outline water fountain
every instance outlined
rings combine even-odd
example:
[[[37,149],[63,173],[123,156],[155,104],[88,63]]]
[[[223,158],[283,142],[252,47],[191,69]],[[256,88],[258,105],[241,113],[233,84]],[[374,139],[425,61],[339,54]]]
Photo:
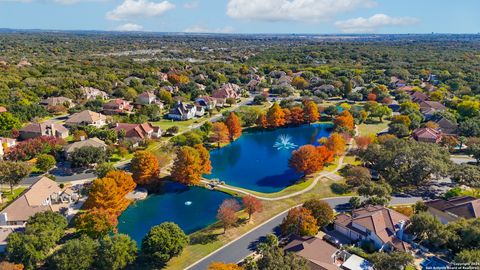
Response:
[[[193,203],[191,201],[187,201],[184,203],[186,206],[189,206]]]
[[[288,135],[282,134],[283,135],[279,135],[276,141],[273,146],[274,147],[279,150],[290,149],[296,148],[298,146],[292,142],[291,141],[292,137]]]

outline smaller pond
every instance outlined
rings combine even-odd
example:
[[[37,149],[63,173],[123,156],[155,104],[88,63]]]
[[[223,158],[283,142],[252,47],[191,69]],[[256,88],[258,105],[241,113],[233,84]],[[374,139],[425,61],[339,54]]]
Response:
[[[224,200],[232,197],[224,192],[214,191],[199,187],[189,187],[173,182],[169,182],[165,184],[161,193],[149,195],[145,200],[135,202],[126,209],[119,218],[118,232],[129,235],[140,246],[143,238],[153,226],[158,225],[163,222],[170,221],[177,224],[188,234],[203,228],[215,222],[216,220],[217,209]]]

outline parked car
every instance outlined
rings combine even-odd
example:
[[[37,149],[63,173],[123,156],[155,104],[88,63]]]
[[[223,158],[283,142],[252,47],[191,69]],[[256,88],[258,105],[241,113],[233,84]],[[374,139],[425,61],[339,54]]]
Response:
[[[338,239],[332,236],[328,235],[324,235],[323,238],[323,240],[329,243],[338,248],[341,248],[342,245]]]

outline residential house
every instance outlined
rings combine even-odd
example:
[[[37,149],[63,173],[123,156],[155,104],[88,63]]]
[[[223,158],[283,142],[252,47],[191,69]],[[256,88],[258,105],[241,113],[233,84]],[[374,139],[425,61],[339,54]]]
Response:
[[[246,86],[247,90],[251,91],[252,92],[256,92],[261,90],[261,81],[256,79],[253,79],[249,81],[249,82]]]
[[[209,96],[201,96],[195,99],[195,103],[200,106],[203,107],[204,110],[208,110],[206,111],[212,110],[216,107],[217,103],[217,99],[214,98]]]
[[[60,124],[52,123],[31,123],[20,129],[20,138],[24,140],[44,136],[50,136],[64,139],[69,136],[69,130],[64,126]]]
[[[205,112],[205,111],[204,107],[197,104],[195,104],[196,109],[195,116],[200,117],[204,116]]]
[[[396,88],[406,86],[406,81],[399,78],[395,76],[392,76],[390,79],[390,85],[394,87],[392,88]]]
[[[173,94],[174,93],[178,92],[179,90],[178,86],[163,86],[159,89],[162,90],[164,90],[169,92]]]
[[[139,95],[138,94],[137,100],[136,100],[138,104],[145,105],[149,105],[153,104],[162,105],[163,108],[163,105],[154,93],[150,91],[145,91],[147,92],[144,92]]]
[[[134,80],[139,82],[142,83],[143,83],[144,79],[134,76],[130,76],[126,78],[122,81],[126,84],[124,85],[130,85],[133,80],[134,82]]]
[[[329,96],[333,96],[334,95],[337,93],[335,86],[334,86],[330,84],[326,84],[313,88],[313,90],[314,92],[319,91],[325,93]]]
[[[64,149],[64,153],[66,158],[77,149],[84,147],[95,147],[104,150],[108,149],[106,143],[99,139],[95,137],[96,138],[83,139],[85,140],[78,141],[65,146]]]
[[[318,237],[305,237],[293,236],[289,241],[284,248],[284,252],[292,252],[304,258],[309,262],[307,264],[309,269],[314,270],[337,270],[341,269],[354,270],[373,270],[372,265],[366,260],[356,255],[351,254],[343,250],[339,250]]]
[[[436,143],[440,143],[442,139],[442,132],[436,129],[426,127],[424,128],[418,128],[413,131],[411,137],[416,140],[420,142]]]
[[[16,145],[16,139],[1,137],[0,138],[0,160],[8,151],[8,150]]]
[[[335,254],[337,253],[338,249],[319,238],[313,237],[303,237],[293,236],[290,240],[288,244],[284,248],[284,252],[292,252],[299,256],[303,257],[308,261],[308,265],[309,269],[316,270],[339,270],[340,263],[336,259]]]
[[[4,113],[8,111],[5,107],[1,106],[0,107],[0,113]]]
[[[32,66],[32,65],[26,58],[22,58],[24,59],[21,59],[17,65],[18,68],[20,68]]]
[[[447,110],[447,108],[442,104],[436,101],[430,101],[426,100],[419,103],[421,113],[425,116],[426,119],[431,119],[434,115],[435,112],[442,112]]]
[[[407,91],[407,92],[410,96],[412,101],[417,103],[421,103],[421,102],[429,100],[428,96],[425,94],[419,91],[415,91],[411,90],[413,91]]]
[[[397,88],[397,90],[402,91],[408,92],[412,91],[413,93],[414,89],[414,86],[408,85],[404,85],[406,86],[401,86]]]
[[[158,71],[157,75],[160,82],[164,82],[168,81],[168,75],[167,73],[159,72]]]
[[[107,115],[128,114],[132,112],[133,108],[133,106],[129,103],[131,102],[121,99],[115,99],[108,102],[103,105],[103,113]]]
[[[286,75],[287,74],[283,71],[274,70],[276,71],[271,71],[268,76],[274,78],[279,78]]]
[[[480,199],[468,196],[464,196],[458,197],[451,198],[447,200],[443,199],[439,199],[428,201],[425,203],[428,208],[428,212],[440,220],[443,224],[463,218],[467,219],[476,218],[480,218]]]
[[[68,126],[94,126],[98,128],[100,128],[106,125],[107,118],[105,115],[88,110],[84,110],[84,111],[71,115],[70,118],[64,123]]]
[[[98,99],[107,100],[109,97],[107,93],[98,89],[91,87],[83,87],[83,85],[80,89],[80,90],[85,98],[85,99],[89,100],[93,100]]]
[[[180,101],[178,101],[169,112],[167,116],[169,119],[178,120],[186,120],[194,118],[196,114],[196,110],[197,108],[196,106],[192,104],[188,104]]]
[[[43,99],[39,104],[47,107],[62,106],[63,106],[66,108],[71,108],[75,106],[75,104],[72,99],[64,97],[48,97],[50,98]]]
[[[218,89],[213,91],[212,96],[214,98],[224,103],[225,103],[226,99],[232,98],[233,99],[237,99],[241,96],[239,94],[240,88],[238,85],[230,83],[222,85],[223,86]]]
[[[387,251],[396,250],[405,251],[409,249],[409,244],[403,241],[404,235],[404,228],[409,222],[409,218],[406,216],[383,206],[368,206],[363,208],[352,210],[352,215],[340,214],[335,217],[334,224],[334,229],[352,240],[368,240],[372,241],[377,249]]]
[[[37,213],[48,211],[60,212],[66,209],[68,214],[71,205],[78,201],[79,195],[68,188],[60,188],[58,183],[46,177],[42,177],[4,209],[0,213],[0,226],[10,226],[15,225],[24,226],[30,217]]]
[[[458,125],[454,122],[444,117],[442,117],[435,121],[439,127],[438,130],[442,132],[443,134],[448,135],[457,135],[458,133]]]
[[[160,127],[156,126],[154,126],[150,123],[146,122],[148,123],[139,124],[121,123],[117,123],[115,129],[117,132],[124,131],[125,133],[125,138],[128,139],[141,140],[149,138],[160,138],[162,134]]]

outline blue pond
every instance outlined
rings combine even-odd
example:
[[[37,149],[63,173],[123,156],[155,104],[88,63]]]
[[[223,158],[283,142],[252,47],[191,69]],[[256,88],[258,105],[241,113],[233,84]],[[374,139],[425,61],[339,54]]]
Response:
[[[332,124],[315,124],[296,127],[278,129],[270,131],[257,131],[245,132],[239,139],[225,147],[211,151],[212,174],[204,176],[209,179],[217,178],[232,186],[236,186],[256,191],[268,193],[276,192],[281,190],[297,181],[301,176],[288,167],[288,162],[292,151],[305,144],[317,144],[317,140],[322,137],[328,137],[331,132]],[[289,142],[292,147],[288,147],[281,149],[274,146],[276,142],[280,141],[281,137],[289,137]]]
[[[177,224],[188,234],[205,227],[216,221],[217,209],[224,199],[232,198],[231,196],[223,192],[213,191],[198,187],[189,187],[176,183],[169,182],[164,185],[162,192],[150,195],[144,200],[135,202],[126,209],[119,218],[118,231],[121,233],[127,234],[140,245],[143,238],[152,227],[166,221],[171,221]]]

